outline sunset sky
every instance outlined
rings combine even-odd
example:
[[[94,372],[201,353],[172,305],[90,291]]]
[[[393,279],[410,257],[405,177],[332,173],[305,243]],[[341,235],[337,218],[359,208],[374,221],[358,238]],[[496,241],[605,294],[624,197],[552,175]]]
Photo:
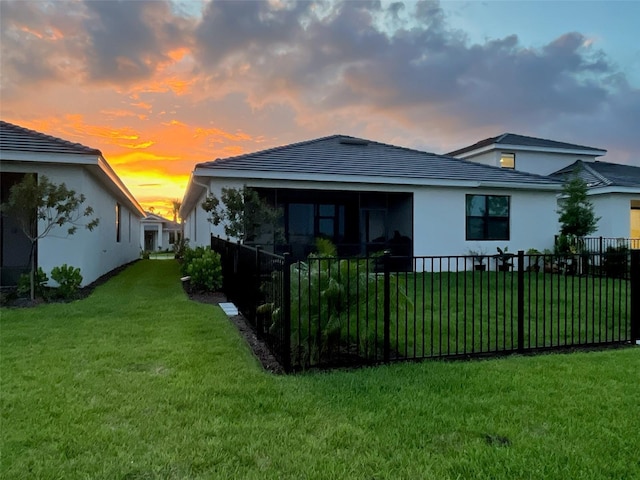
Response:
[[[100,149],[114,169],[145,208],[169,215],[171,199],[181,199],[195,163],[338,133],[436,152],[443,153],[507,131],[608,149],[605,160],[640,165],[640,2],[613,1],[355,2],[219,1],[0,1],[0,116],[3,120]]]

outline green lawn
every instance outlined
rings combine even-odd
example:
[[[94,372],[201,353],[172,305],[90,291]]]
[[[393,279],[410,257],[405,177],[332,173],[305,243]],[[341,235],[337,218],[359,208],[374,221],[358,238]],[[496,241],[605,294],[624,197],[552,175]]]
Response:
[[[208,479],[212,478],[267,479],[291,478],[352,479],[581,479],[640,478],[638,450],[640,443],[640,348],[598,352],[509,358],[471,362],[404,364],[358,370],[276,377],[264,372],[234,328],[216,307],[189,302],[181,289],[177,264],[173,261],[140,261],[80,301],[21,310],[2,310],[0,322],[0,455],[0,477],[4,479]]]
[[[418,358],[512,351],[518,350],[518,274],[514,272],[487,272],[461,271],[438,273],[399,273],[390,275],[390,342],[392,358]],[[311,261],[309,269],[292,269],[292,332],[291,341],[294,365],[318,365],[346,351],[358,353],[362,357],[381,360],[383,356],[384,320],[384,282],[382,274],[372,274],[366,263],[359,259],[337,261],[324,259]],[[561,347],[629,341],[631,328],[630,283],[625,279],[587,276],[569,276],[547,273],[525,272],[523,278],[523,347],[527,349]]]
[[[517,348],[517,273],[491,272],[400,274],[400,284],[405,288],[411,308],[404,309],[405,315],[395,315],[400,321],[395,323],[393,342],[399,352],[407,356],[416,356],[511,350]],[[524,347],[552,347],[628,340],[630,336],[630,288],[627,280],[602,277],[585,277],[526,272],[524,276],[523,290]]]

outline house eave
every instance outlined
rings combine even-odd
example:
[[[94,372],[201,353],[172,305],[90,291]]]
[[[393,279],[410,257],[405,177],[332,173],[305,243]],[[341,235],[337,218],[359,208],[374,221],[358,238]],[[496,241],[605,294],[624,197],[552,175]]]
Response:
[[[542,147],[518,145],[502,144],[495,143],[473,150],[456,155],[455,156],[456,158],[465,159],[474,157],[487,152],[496,151],[518,152],[518,151],[546,153],[566,154],[581,155],[589,157],[594,157],[601,156],[606,154],[606,150],[592,149],[577,149]]]
[[[205,178],[197,172],[203,169],[196,169],[190,176],[181,204],[179,211],[180,218],[186,218],[187,214],[193,209],[198,199],[199,199],[203,192],[208,190],[208,187],[202,182],[209,182],[210,178]]]
[[[611,186],[606,186],[602,187],[597,187],[589,189],[587,192],[588,195],[616,194],[616,193],[625,194],[640,194],[640,187],[633,187]]]
[[[120,195],[129,205],[129,207],[136,211],[140,218],[144,218],[146,215],[142,207],[128,189],[104,158],[101,155],[98,159],[98,166],[103,174],[107,177],[110,183],[116,187],[115,193]]]
[[[51,165],[55,164],[60,165],[76,166],[83,167],[101,182],[108,190],[122,201],[142,219],[145,215],[144,210],[110,166],[107,162],[101,155],[87,154],[69,154],[13,151],[9,150],[2,150],[0,153],[0,161],[24,163],[38,163]]]
[[[419,178],[411,177],[395,177],[363,175],[311,174],[284,174],[280,172],[252,171],[244,170],[196,168],[192,177],[203,179],[242,179],[248,184],[250,180],[276,180],[280,182],[303,182],[333,184],[375,185],[422,186],[447,187],[478,188],[484,187],[491,188],[542,190],[561,190],[563,185],[559,182],[541,183],[513,182],[485,181],[458,179]],[[188,189],[191,189],[191,180]]]

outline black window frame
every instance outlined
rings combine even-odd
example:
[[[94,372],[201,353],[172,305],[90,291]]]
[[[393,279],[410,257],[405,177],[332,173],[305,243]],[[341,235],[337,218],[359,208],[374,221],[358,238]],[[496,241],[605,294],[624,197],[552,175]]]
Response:
[[[469,194],[468,194],[465,197],[465,237],[467,241],[510,241],[511,198],[510,195]],[[490,198],[505,198],[507,201],[507,212],[506,216],[500,215],[490,215]],[[472,197],[484,197],[484,215],[469,215],[469,199]],[[471,234],[478,229],[470,228],[470,223],[481,220],[482,229],[482,233],[479,237]],[[504,225],[505,236],[501,236],[491,235],[491,232],[496,230],[496,226]]]

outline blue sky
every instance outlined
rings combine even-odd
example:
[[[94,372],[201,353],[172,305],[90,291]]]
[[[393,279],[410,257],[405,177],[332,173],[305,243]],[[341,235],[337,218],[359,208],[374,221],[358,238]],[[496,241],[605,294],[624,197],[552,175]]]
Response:
[[[11,1],[0,1],[0,114],[4,120],[98,148],[144,206],[166,204],[168,199],[181,198],[195,163],[334,134],[345,134],[444,154],[505,131],[607,149],[603,160],[640,165],[640,2],[512,1],[459,2],[449,1],[241,1],[89,1],[73,0]]]
[[[569,31],[577,31],[593,39],[596,46],[606,52],[637,87],[640,82],[640,1],[596,1],[513,0],[509,1],[443,1],[442,6],[447,13],[452,24],[465,31],[473,42],[482,42],[489,38],[498,38],[515,32],[523,44],[539,48],[551,39],[556,38]]]

